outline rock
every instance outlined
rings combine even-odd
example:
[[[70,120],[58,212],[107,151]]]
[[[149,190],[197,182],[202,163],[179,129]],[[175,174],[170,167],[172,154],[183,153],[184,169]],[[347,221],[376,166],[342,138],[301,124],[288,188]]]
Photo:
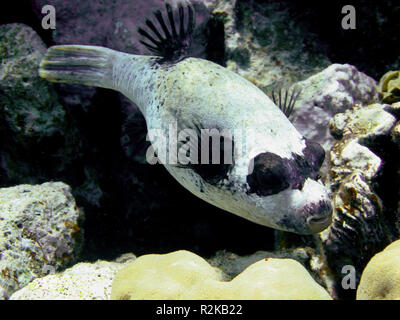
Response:
[[[397,240],[389,245],[382,251],[373,256],[371,260],[368,263],[362,274],[360,282],[357,291],[357,300],[400,300],[400,240]]]
[[[70,268],[60,273],[48,275],[42,278],[36,279],[26,286],[13,294],[10,299],[13,300],[109,300],[111,291],[111,287],[112,281],[115,275],[124,265],[124,263],[110,262],[99,260],[94,263],[79,263]]]
[[[82,223],[83,215],[76,205],[69,186],[60,182],[52,182],[39,185],[23,185],[0,189],[0,286],[8,296],[34,279],[55,271],[59,269],[64,268],[77,260],[82,249],[83,239]]]
[[[336,115],[332,120],[329,126],[332,133],[337,139],[347,138],[345,139],[348,140],[355,137],[355,140],[362,143],[363,139],[372,139],[377,136],[387,135],[395,124],[396,119],[390,112],[391,106],[378,104],[373,104],[365,107],[357,106],[343,113]]]
[[[348,265],[354,266],[358,282],[362,271],[371,257],[399,235],[396,225],[398,224],[397,209],[397,201],[400,185],[396,182],[398,178],[398,157],[399,149],[392,140],[391,136],[397,121],[392,107],[388,105],[375,104],[364,107],[357,106],[341,114],[337,114],[330,122],[330,128],[334,136],[340,139],[332,148],[330,154],[329,172],[326,184],[330,190],[333,208],[333,220],[331,226],[319,234],[326,262],[336,283],[330,293],[336,298],[354,298],[355,290],[343,290],[341,283],[343,266]]]
[[[400,123],[397,123],[393,129],[392,128],[391,137],[393,142],[399,147],[400,147]],[[390,108],[394,113],[399,115],[400,113],[400,102],[398,102],[393,104],[392,104]]]
[[[39,78],[37,70],[40,62],[46,51],[46,47],[34,30],[27,26],[18,23],[0,26],[0,58],[2,62],[0,66],[0,103],[2,107],[3,118],[9,125],[15,135],[19,135],[20,139],[24,138],[35,137],[39,139],[50,136],[59,131],[59,127],[63,120],[65,112],[62,106],[58,103],[56,93],[50,84],[46,80]]]
[[[65,114],[64,110],[57,100],[57,96],[52,86],[46,80],[39,78],[37,70],[40,62],[46,50],[45,46],[38,36],[30,27],[20,24],[0,25],[0,58],[2,62],[0,66],[0,104],[2,108],[1,114],[2,119],[9,127],[19,143],[23,143],[23,139],[28,139],[33,137],[39,140],[53,135],[58,132],[63,120]]]
[[[207,260],[209,264],[223,271],[224,280],[231,280],[252,264],[262,259],[269,258],[275,256],[273,252],[261,251],[256,252],[253,254],[245,256],[240,256],[234,253],[225,251],[218,251],[215,255]]]
[[[288,258],[296,260],[300,262],[304,266],[308,264],[312,253],[307,250],[310,248],[295,248],[297,249],[279,251],[273,252],[262,251],[258,251],[254,253],[249,255],[241,256],[231,252],[223,251],[219,251],[212,257],[206,260],[212,265],[223,271],[224,275],[227,277],[226,280],[231,280],[252,264],[260,260],[267,258]]]
[[[118,104],[110,106],[114,100],[94,95],[102,103],[91,103],[92,90],[87,87],[73,88],[69,101],[71,105],[60,104],[54,85],[39,77],[38,70],[39,64],[47,48],[37,34],[29,26],[18,24],[0,25],[0,187],[4,187],[25,184],[38,184],[48,181],[63,181],[72,187],[73,195],[85,210],[88,224],[86,230],[91,230],[90,245],[98,247],[115,246],[111,241],[119,242],[109,224],[119,224],[115,229],[123,225],[125,230],[133,225],[125,222],[130,211],[137,221],[139,215],[149,215],[149,207],[157,208],[158,202],[148,198],[156,192],[158,196],[162,192],[154,189],[157,182],[149,173],[144,179],[139,179],[137,172],[155,172],[154,168],[148,166],[136,167],[127,161],[119,144],[119,137],[121,130],[121,116]],[[129,232],[135,233],[130,231],[117,233],[123,238]],[[81,97],[78,90],[83,91]]]
[[[252,264],[232,280],[228,282],[221,281],[225,278],[221,271],[213,267],[200,257],[190,252],[182,250],[163,255],[155,254],[141,256],[117,273],[113,281],[111,299],[137,300],[144,299],[197,299],[201,300],[216,299],[331,299],[325,290],[316,283],[300,263],[292,259],[279,259],[269,258],[260,260]]]
[[[378,89],[382,102],[387,103],[392,103],[399,102],[400,100],[400,71],[390,71],[384,74],[379,82]]]
[[[275,2],[268,3],[264,2],[237,0],[233,1],[220,0],[205,2],[213,14],[213,19],[223,25],[225,42],[225,56],[227,68],[237,73],[251,81],[264,90],[276,82],[285,83],[293,83],[304,79],[328,66],[330,62],[319,49],[316,45],[315,35],[304,29],[304,25],[296,22],[294,15],[290,11],[290,4]]]
[[[38,66],[47,48],[37,34],[28,26],[16,23],[0,26],[0,85],[0,131],[2,147],[0,154],[0,185],[12,185],[24,183],[37,183],[52,179],[61,174],[79,154],[77,150],[80,144],[75,128],[68,121],[64,107],[58,101],[57,94],[52,84],[45,80],[40,78],[38,74]]]
[[[331,135],[329,129],[329,120],[336,114],[341,113],[357,105],[366,105],[378,101],[378,96],[375,80],[360,72],[353,66],[346,64],[332,64],[327,68],[303,81],[295,84],[302,90],[297,102],[291,118],[294,125],[305,137],[321,144],[325,149],[328,152],[336,140]]]

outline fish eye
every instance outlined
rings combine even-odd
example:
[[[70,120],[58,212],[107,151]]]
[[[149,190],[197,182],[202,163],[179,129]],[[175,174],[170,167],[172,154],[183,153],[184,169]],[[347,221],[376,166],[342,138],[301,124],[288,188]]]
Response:
[[[247,176],[247,182],[250,187],[250,192],[255,193],[260,196],[266,196],[278,193],[283,190],[289,188],[289,178],[288,171],[281,157],[272,153],[266,152],[261,154],[260,154],[254,158],[254,168],[252,173]]]

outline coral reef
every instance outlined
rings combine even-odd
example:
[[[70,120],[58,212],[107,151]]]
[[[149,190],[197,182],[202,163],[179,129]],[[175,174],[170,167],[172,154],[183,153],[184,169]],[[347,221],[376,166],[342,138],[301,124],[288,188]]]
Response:
[[[357,291],[357,300],[400,300],[400,240],[397,240],[389,245],[382,251],[373,256],[371,260],[368,263],[362,274],[360,282]]]
[[[395,115],[396,109],[389,105],[374,104],[365,107],[357,106],[341,114],[337,114],[330,123],[330,128],[333,136],[341,139],[331,148],[329,173],[327,183],[331,191],[331,196],[334,209],[333,221],[330,227],[320,234],[323,250],[326,257],[327,263],[338,282],[333,289],[333,295],[344,297],[355,293],[343,290],[340,283],[342,267],[347,265],[355,266],[358,283],[362,271],[370,258],[399,236],[398,229],[394,226],[398,223],[396,198],[399,188],[398,181],[398,164],[396,160],[399,152],[398,148],[392,140],[391,136],[397,121]]]
[[[400,156],[399,143],[399,122],[398,122],[400,103],[390,105],[377,103],[365,106],[356,105],[342,113],[337,114],[330,120],[329,129],[332,136],[337,140],[330,149],[324,181],[329,190],[334,210],[332,225],[314,238],[302,237],[276,232],[276,250],[305,248],[309,258],[304,260],[303,264],[312,274],[317,281],[325,287],[334,299],[355,299],[356,293],[355,288],[343,288],[342,281],[345,275],[343,268],[347,266],[354,267],[355,285],[357,286],[364,268],[373,255],[381,250],[387,245],[400,237],[399,201],[398,196],[400,192],[398,160]]]
[[[76,262],[80,254],[83,243],[82,219],[83,215],[76,205],[69,186],[59,182],[53,182],[35,186],[25,185],[0,189],[0,287],[3,291],[4,299],[16,290],[26,285],[34,279],[68,266]]]
[[[202,258],[190,252],[184,250],[162,255],[153,254],[141,256],[118,272],[113,281],[111,299],[135,300],[148,299],[198,299],[202,300],[213,299],[283,299],[287,300],[294,299],[312,299],[327,300],[331,299],[325,290],[317,284],[299,262],[292,259],[284,259],[266,258],[252,264],[232,280],[224,283],[221,271],[211,266]]]

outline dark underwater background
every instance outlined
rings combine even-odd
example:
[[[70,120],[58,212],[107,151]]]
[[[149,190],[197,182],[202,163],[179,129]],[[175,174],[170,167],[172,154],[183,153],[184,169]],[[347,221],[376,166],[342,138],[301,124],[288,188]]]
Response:
[[[136,107],[119,93],[110,90],[69,85],[51,85],[34,78],[31,73],[25,80],[36,88],[38,95],[46,98],[48,102],[34,101],[35,93],[18,86],[5,93],[0,85],[0,108],[11,101],[15,107],[12,112],[0,110],[0,188],[24,184],[39,184],[51,181],[62,181],[70,186],[78,207],[83,211],[85,217],[82,226],[84,240],[80,261],[111,260],[129,251],[137,255],[151,253],[165,253],[184,248],[207,258],[222,250],[242,255],[251,254],[259,250],[272,251],[282,247],[282,243],[292,243],[296,246],[307,246],[314,241],[312,237],[280,233],[264,226],[260,226],[210,205],[194,196],[170,176],[162,165],[148,165],[143,155],[146,148],[144,122]],[[388,71],[400,69],[400,1],[351,1],[357,12],[357,26],[355,30],[343,30],[341,9],[348,1],[245,1],[237,0],[234,9],[235,27],[239,32],[251,24],[254,39],[268,46],[270,37],[282,36],[275,49],[275,67],[281,68],[288,77],[282,81],[291,84],[302,80],[333,63],[350,64],[377,81]],[[8,2],[0,12],[0,25],[19,23],[29,26],[36,32],[47,47],[57,44],[85,44],[100,45],[135,54],[149,54],[140,43],[136,29],[153,10],[163,8],[163,2],[154,0],[117,1],[63,1],[20,0]],[[211,60],[224,66],[232,62],[245,71],[249,64],[249,53],[245,50],[226,47],[223,14],[210,12],[201,1],[193,1],[199,18],[194,41],[193,55]],[[41,26],[42,15],[39,9],[45,4],[53,4],[57,9],[57,30],[44,30]],[[279,22],[271,34],[267,26],[258,26],[258,14]],[[284,68],[299,59],[299,50],[306,51],[308,55],[302,67]],[[381,186],[380,195],[394,194]],[[292,56],[281,58],[280,52],[291,52]],[[15,39],[15,51],[21,44]],[[35,116],[29,118],[29,109]]]

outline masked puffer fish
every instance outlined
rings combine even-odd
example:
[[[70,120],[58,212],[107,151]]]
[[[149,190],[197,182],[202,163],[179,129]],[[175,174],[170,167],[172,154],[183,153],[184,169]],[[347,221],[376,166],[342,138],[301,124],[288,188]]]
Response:
[[[294,127],[285,115],[264,92],[247,80],[226,68],[204,59],[189,57],[188,53],[195,24],[194,11],[191,5],[178,5],[176,15],[170,5],[166,4],[167,20],[159,10],[154,13],[160,27],[156,27],[150,20],[146,20],[148,32],[139,27],[138,32],[152,43],[141,41],[155,56],[149,56],[128,54],[97,46],[69,45],[54,46],[49,49],[40,65],[40,76],[50,81],[73,83],[112,89],[121,92],[137,105],[145,118],[149,139],[158,157],[168,154],[162,162],[171,175],[181,184],[198,197],[218,207],[256,223],[277,229],[302,234],[319,233],[330,225],[332,210],[326,189],[318,180],[318,172],[325,156],[323,148],[318,144],[307,140]],[[176,145],[169,143],[173,139],[167,135],[172,132],[179,134]],[[163,132],[169,138],[167,142],[153,132]],[[175,152],[182,161],[171,161]],[[223,155],[225,161],[212,161]],[[160,151],[160,144],[167,150]],[[188,156],[191,161],[184,161]]]

